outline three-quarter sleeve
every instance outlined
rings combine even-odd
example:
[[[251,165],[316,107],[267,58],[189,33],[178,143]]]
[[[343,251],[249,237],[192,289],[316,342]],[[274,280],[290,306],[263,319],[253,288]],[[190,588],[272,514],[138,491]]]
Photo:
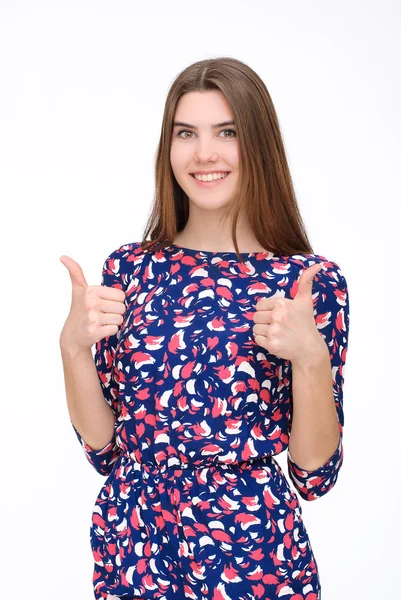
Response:
[[[324,338],[329,349],[332,372],[333,392],[339,428],[340,437],[338,445],[332,456],[322,465],[312,471],[305,470],[295,463],[288,448],[287,459],[288,473],[295,487],[303,499],[310,501],[320,497],[327,493],[336,483],[340,469],[343,463],[343,430],[344,422],[343,399],[344,369],[348,345],[349,329],[349,303],[347,282],[338,265],[333,262],[324,261],[324,265],[319,272],[313,283],[313,298],[317,298],[314,307],[315,322],[319,331]],[[291,431],[292,413],[292,398],[291,396],[290,411],[289,432]]]
[[[121,329],[120,331],[120,327],[116,334],[103,338],[96,343],[95,348],[94,360],[98,376],[105,400],[112,409],[115,416],[115,425],[121,409],[119,398],[118,371],[117,373],[114,359]],[[112,439],[102,448],[97,450],[92,449],[86,442],[71,422],[72,426],[88,460],[98,473],[105,476],[109,475],[112,471],[114,465],[120,454],[120,449],[116,442],[115,427]],[[103,265],[101,285],[123,289],[120,273],[120,258],[117,250],[108,256]]]

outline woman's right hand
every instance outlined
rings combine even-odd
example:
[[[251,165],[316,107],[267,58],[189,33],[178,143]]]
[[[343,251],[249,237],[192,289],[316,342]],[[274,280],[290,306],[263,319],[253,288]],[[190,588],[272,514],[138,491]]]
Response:
[[[60,260],[68,270],[72,285],[72,298],[70,310],[60,336],[60,342],[77,350],[85,350],[103,338],[112,335],[116,334],[124,319],[123,315],[126,311],[124,290],[100,285],[88,286],[81,268],[77,262],[67,256],[63,255]]]

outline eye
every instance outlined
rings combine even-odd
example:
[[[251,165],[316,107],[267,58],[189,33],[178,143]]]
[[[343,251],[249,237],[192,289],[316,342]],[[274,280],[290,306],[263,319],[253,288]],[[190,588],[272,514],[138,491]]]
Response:
[[[236,136],[236,131],[233,129],[227,129],[223,130],[219,133],[231,132],[229,133],[235,134],[232,136],[222,136],[226,138],[226,139],[230,139]],[[181,130],[177,133],[177,137],[180,137],[182,133],[195,133],[189,130]],[[192,139],[185,136],[181,139]]]

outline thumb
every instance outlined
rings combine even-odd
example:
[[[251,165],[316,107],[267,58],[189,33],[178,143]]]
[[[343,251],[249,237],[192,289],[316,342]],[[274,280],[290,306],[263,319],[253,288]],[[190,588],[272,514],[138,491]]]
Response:
[[[84,288],[88,286],[86,281],[82,270],[80,266],[76,261],[71,258],[64,255],[60,257],[60,260],[68,270],[71,279],[72,287],[79,287]]]
[[[306,269],[302,273],[299,279],[298,284],[298,288],[297,293],[295,297],[297,299],[303,299],[312,301],[312,292],[313,282],[314,278],[320,270],[324,263],[317,263]]]

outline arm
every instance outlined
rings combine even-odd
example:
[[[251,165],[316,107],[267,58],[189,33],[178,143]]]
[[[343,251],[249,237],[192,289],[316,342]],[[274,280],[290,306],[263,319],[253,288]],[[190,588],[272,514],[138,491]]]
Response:
[[[85,352],[74,353],[60,340],[63,361],[68,407],[72,426],[88,460],[101,475],[109,475],[120,454],[120,449],[116,442],[115,431],[116,421],[120,413],[118,374],[114,366],[114,358],[119,336],[120,329],[117,334],[103,338],[96,343],[94,359],[90,348]],[[102,274],[102,285],[122,288],[121,281],[118,275],[119,262],[113,252],[104,263]]]
[[[347,282],[336,263],[324,261],[330,265],[326,271],[322,270],[316,280],[317,292],[315,310],[315,319],[317,327],[329,351],[320,353],[305,366],[292,365],[292,387],[290,401],[290,410],[289,433],[294,432],[292,443],[290,439],[287,461],[289,475],[297,490],[303,499],[311,501],[326,494],[336,483],[339,471],[343,463],[343,446],[342,442],[344,421],[343,406],[343,373],[348,345],[349,321],[349,306]],[[315,456],[314,462],[306,462],[306,456]],[[290,447],[294,449],[295,457],[291,455]]]

